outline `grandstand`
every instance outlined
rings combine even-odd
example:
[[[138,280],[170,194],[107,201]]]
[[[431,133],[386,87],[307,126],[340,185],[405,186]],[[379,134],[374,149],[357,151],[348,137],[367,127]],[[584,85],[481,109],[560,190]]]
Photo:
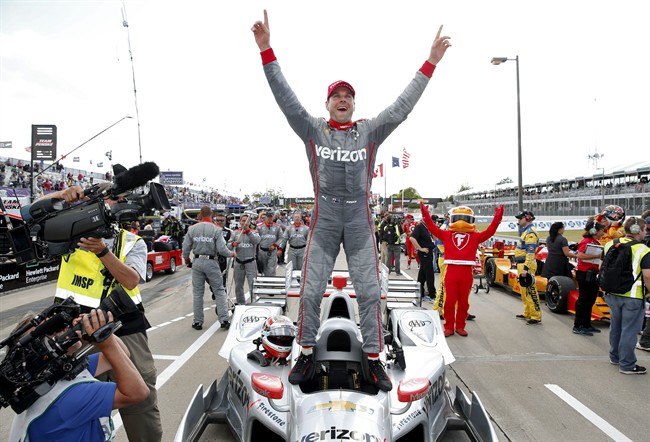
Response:
[[[523,186],[524,193],[523,198],[525,209],[533,211],[536,216],[569,217],[586,217],[598,213],[605,205],[614,204],[623,207],[627,213],[639,215],[650,206],[650,161],[644,161],[610,169],[603,169],[601,173],[588,177],[583,176],[542,183],[528,184]],[[515,215],[518,211],[518,188],[516,184],[509,183],[478,191],[473,189],[458,193],[454,197],[453,205],[469,205],[477,214],[491,215],[496,204],[504,204],[506,215]]]

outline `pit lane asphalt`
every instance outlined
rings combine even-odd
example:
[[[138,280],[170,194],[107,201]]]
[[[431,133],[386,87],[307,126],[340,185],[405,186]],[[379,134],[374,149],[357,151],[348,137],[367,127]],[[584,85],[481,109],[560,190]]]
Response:
[[[514,317],[522,311],[521,299],[499,288],[493,287],[488,295],[483,290],[470,296],[470,312],[478,317],[467,325],[468,337],[453,336],[447,339],[456,361],[448,367],[447,374],[452,385],[460,385],[463,391],[476,390],[490,416],[500,439],[517,441],[616,440],[646,441],[650,432],[650,375],[628,376],[619,374],[617,367],[608,363],[608,324],[594,323],[603,332],[590,338],[572,334],[573,315],[554,315],[542,304],[543,321],[541,325],[529,326]],[[206,321],[202,331],[192,330],[192,295],[190,272],[185,266],[179,266],[175,275],[156,274],[152,281],[141,286],[144,302],[152,328],[148,334],[158,370],[159,398],[165,441],[172,441],[188,402],[200,383],[206,387],[225,372],[228,363],[217,354],[227,334],[215,326],[214,302],[205,294]],[[44,284],[31,289],[13,292],[0,297],[0,337],[5,338],[27,310],[39,312],[51,304],[54,284]],[[234,440],[226,426],[209,426],[201,440],[224,442]],[[13,414],[10,408],[0,410],[0,440],[7,440]],[[444,436],[444,441],[469,440],[462,432],[451,432]],[[417,267],[406,271],[406,262],[402,255],[403,277],[417,278]],[[650,366],[650,354],[637,350],[640,365]],[[342,250],[336,265],[337,269],[345,268],[345,258]],[[128,440],[121,427],[115,440],[121,442]],[[278,275],[285,269],[279,266]],[[436,286],[440,277],[436,273]]]

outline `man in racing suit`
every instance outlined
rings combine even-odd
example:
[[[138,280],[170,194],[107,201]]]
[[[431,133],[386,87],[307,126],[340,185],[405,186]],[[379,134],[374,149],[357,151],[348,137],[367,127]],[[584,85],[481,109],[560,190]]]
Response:
[[[186,264],[192,266],[193,301],[194,319],[192,327],[197,330],[201,330],[204,321],[203,302],[206,279],[211,287],[216,299],[216,311],[222,329],[228,329],[230,325],[228,314],[227,295],[224,288],[220,268],[216,259],[218,253],[224,256],[237,257],[236,252],[228,250],[221,229],[214,224],[211,219],[212,211],[209,206],[203,206],[200,211],[201,220],[189,228],[183,242],[182,254]],[[194,252],[194,260],[189,259],[190,252]]]
[[[287,243],[290,247],[288,255],[288,260],[292,262],[293,270],[301,270],[303,266],[305,248],[306,246],[309,233],[309,229],[306,225],[302,224],[302,217],[300,213],[295,213],[293,216],[294,223],[285,230],[281,245],[286,251]]]
[[[541,323],[541,312],[538,293],[536,288],[535,277],[537,266],[535,254],[538,246],[538,234],[532,222],[535,218],[532,212],[525,210],[515,216],[518,220],[519,230],[519,239],[515,251],[515,261],[517,265],[517,272],[519,276],[525,277],[529,272],[534,282],[528,287],[522,287],[520,283],[518,285],[524,308],[524,312],[520,315],[515,315],[519,319],[526,320],[528,325],[535,325]]]
[[[240,219],[241,228],[234,232],[228,245],[228,249],[235,250],[237,255],[236,262],[234,266],[234,275],[236,302],[240,305],[245,305],[246,301],[244,291],[244,284],[247,279],[252,302],[253,284],[257,274],[257,265],[255,261],[255,250],[260,241],[259,235],[251,226],[248,215],[244,214]]]
[[[421,96],[436,66],[450,45],[448,36],[440,36],[442,25],[439,29],[427,60],[397,100],[374,119],[352,122],[355,92],[349,83],[340,80],[328,86],[326,107],[330,115],[330,120],[310,116],[300,103],[284,77],[270,44],[270,32],[267,14],[264,10],[264,22],[258,21],[251,27],[260,50],[265,74],[277,102],[292,128],[304,143],[315,193],[315,205],[312,213],[310,238],[305,252],[298,326],[298,340],[302,350],[289,376],[289,383],[297,384],[314,376],[315,371],[312,348],[315,344],[320,321],[320,304],[342,242],[345,250],[350,274],[357,296],[363,340],[362,348],[369,356],[369,373],[368,380],[384,391],[392,390],[392,385],[379,359],[383,346],[380,305],[380,280],[371,214],[368,203],[378,147],[407,117]]]
[[[281,246],[283,233],[281,226],[273,221],[273,213],[269,211],[265,216],[265,221],[257,227],[260,238],[258,260],[262,262],[262,272],[264,276],[276,276],[278,261],[277,257],[281,255],[283,250]]]

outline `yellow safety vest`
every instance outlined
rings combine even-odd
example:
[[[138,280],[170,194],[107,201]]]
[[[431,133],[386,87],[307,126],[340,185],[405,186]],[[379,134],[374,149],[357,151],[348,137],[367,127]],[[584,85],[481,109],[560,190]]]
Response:
[[[93,252],[77,249],[72,253],[62,258],[55,297],[62,300],[72,296],[75,302],[85,307],[94,308],[99,307],[101,299],[106,295],[119,283],[112,277],[105,278],[102,271],[106,268],[98,257]],[[127,255],[141,238],[131,232],[121,229],[114,248],[113,253],[124,263]],[[136,305],[142,302],[138,286],[133,289],[129,290],[122,286]]]
[[[646,254],[650,253],[650,248],[641,243],[631,245],[632,253],[632,273],[634,277],[638,277],[632,286],[631,290],[626,293],[620,294],[611,294],[613,295],[638,299],[644,299],[645,289],[644,290],[643,280],[642,270],[640,266],[642,260]],[[613,240],[605,244],[604,253],[606,255],[611,246],[615,243]],[[619,238],[620,243],[626,243],[633,240],[629,238]]]

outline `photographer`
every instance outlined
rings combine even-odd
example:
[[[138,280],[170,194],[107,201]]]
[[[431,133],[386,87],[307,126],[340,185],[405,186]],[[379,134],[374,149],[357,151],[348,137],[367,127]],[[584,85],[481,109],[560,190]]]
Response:
[[[128,350],[117,336],[111,335],[106,339],[95,345],[101,353],[95,353],[89,357],[89,367],[72,380],[60,380],[46,393],[24,411],[15,417],[12,425],[9,442],[21,441],[63,440],[70,441],[104,441],[112,439],[112,424],[110,420],[111,410],[141,402],[149,396],[149,390],[130,359]],[[74,320],[73,325],[81,321],[87,334],[91,335],[107,323],[112,322],[113,316],[109,311],[106,316],[102,310],[91,310],[90,314],[82,315]],[[100,382],[91,377],[113,369],[115,382]],[[68,355],[73,355],[83,344],[79,341],[68,349]],[[31,321],[33,315],[20,322],[17,329]],[[81,332],[77,330],[77,336],[81,339]]]
[[[156,381],[157,375],[155,364],[147,342],[146,330],[151,326],[145,316],[138,284],[145,281],[147,247],[144,241],[138,236],[120,227],[117,238],[108,238],[82,237],[77,244],[79,248],[62,258],[54,302],[60,302],[71,296],[86,312],[99,306],[101,300],[117,285],[121,285],[139,309],[121,319],[123,326],[117,333],[130,351],[130,358],[150,390],[150,395],[146,400],[138,404],[120,408],[120,413],[129,441],[162,441],[162,428],[157,401]],[[82,188],[77,185],[64,190],[51,193],[40,199],[47,198],[63,199],[68,204],[87,199]],[[118,201],[104,196],[104,201],[110,207]],[[110,372],[107,379],[112,379]]]

